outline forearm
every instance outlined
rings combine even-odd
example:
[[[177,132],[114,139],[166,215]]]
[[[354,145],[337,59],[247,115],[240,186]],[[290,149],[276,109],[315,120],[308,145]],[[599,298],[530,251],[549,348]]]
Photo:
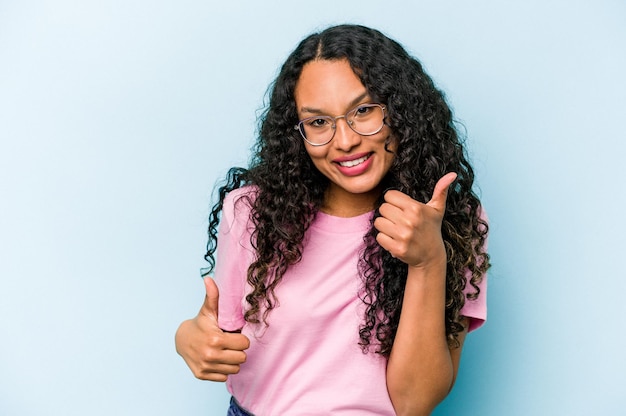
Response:
[[[403,303],[399,325],[387,367],[387,382],[390,398],[398,415],[429,415],[436,406],[446,397],[453,383],[455,372],[454,365],[446,339],[445,320],[445,280],[446,266],[444,260],[435,265],[419,268],[409,267]]]

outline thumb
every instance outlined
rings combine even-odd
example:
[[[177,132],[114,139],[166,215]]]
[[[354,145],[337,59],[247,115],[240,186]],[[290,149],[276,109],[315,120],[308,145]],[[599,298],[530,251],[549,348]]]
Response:
[[[431,200],[426,204],[440,211],[445,211],[447,198],[447,192],[449,187],[452,183],[457,177],[457,173],[451,172],[445,175],[436,183]]]
[[[206,294],[205,299],[199,314],[212,317],[216,320],[218,319],[219,290],[214,280],[210,277],[206,277],[203,279],[205,284]]]

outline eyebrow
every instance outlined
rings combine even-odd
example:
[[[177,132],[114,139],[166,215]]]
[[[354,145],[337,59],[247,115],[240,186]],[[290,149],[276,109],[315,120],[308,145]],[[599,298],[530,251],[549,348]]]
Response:
[[[369,96],[369,94],[366,90],[365,92],[358,96],[349,103],[348,106],[350,109],[355,106],[357,105],[367,97]],[[309,107],[301,107],[300,111],[303,113],[320,114],[325,114],[325,112],[320,109]]]

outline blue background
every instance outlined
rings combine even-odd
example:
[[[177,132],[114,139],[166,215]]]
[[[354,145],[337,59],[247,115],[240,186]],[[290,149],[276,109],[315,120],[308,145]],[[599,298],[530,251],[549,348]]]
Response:
[[[213,185],[231,165],[246,164],[265,90],[290,50],[308,33],[334,23],[363,23],[383,30],[417,56],[446,93],[458,119],[467,127],[470,155],[476,169],[478,189],[492,221],[490,249],[494,265],[490,275],[488,324],[468,337],[457,385],[436,415],[618,415],[625,394],[624,277],[623,167],[626,111],[626,3],[619,1],[317,1],[313,3],[178,0],[46,1],[1,0],[0,13],[0,415],[224,415],[228,396],[223,385],[195,380],[174,349],[173,335],[180,321],[196,314],[204,295],[199,270],[204,264],[206,218]]]

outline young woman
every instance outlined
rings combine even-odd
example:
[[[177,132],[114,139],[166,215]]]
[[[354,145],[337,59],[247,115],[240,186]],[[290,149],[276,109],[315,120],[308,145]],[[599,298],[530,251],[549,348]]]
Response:
[[[356,25],[339,25],[305,38],[287,59],[273,85],[269,105],[262,118],[255,154],[249,168],[231,168],[210,216],[207,259],[216,280],[205,276],[206,300],[197,317],[182,323],[176,334],[176,348],[197,378],[225,382],[232,397],[230,415],[428,415],[447,396],[455,381],[465,335],[486,320],[487,223],[473,188],[474,176],[444,97],[420,65],[401,45],[376,30]]]

